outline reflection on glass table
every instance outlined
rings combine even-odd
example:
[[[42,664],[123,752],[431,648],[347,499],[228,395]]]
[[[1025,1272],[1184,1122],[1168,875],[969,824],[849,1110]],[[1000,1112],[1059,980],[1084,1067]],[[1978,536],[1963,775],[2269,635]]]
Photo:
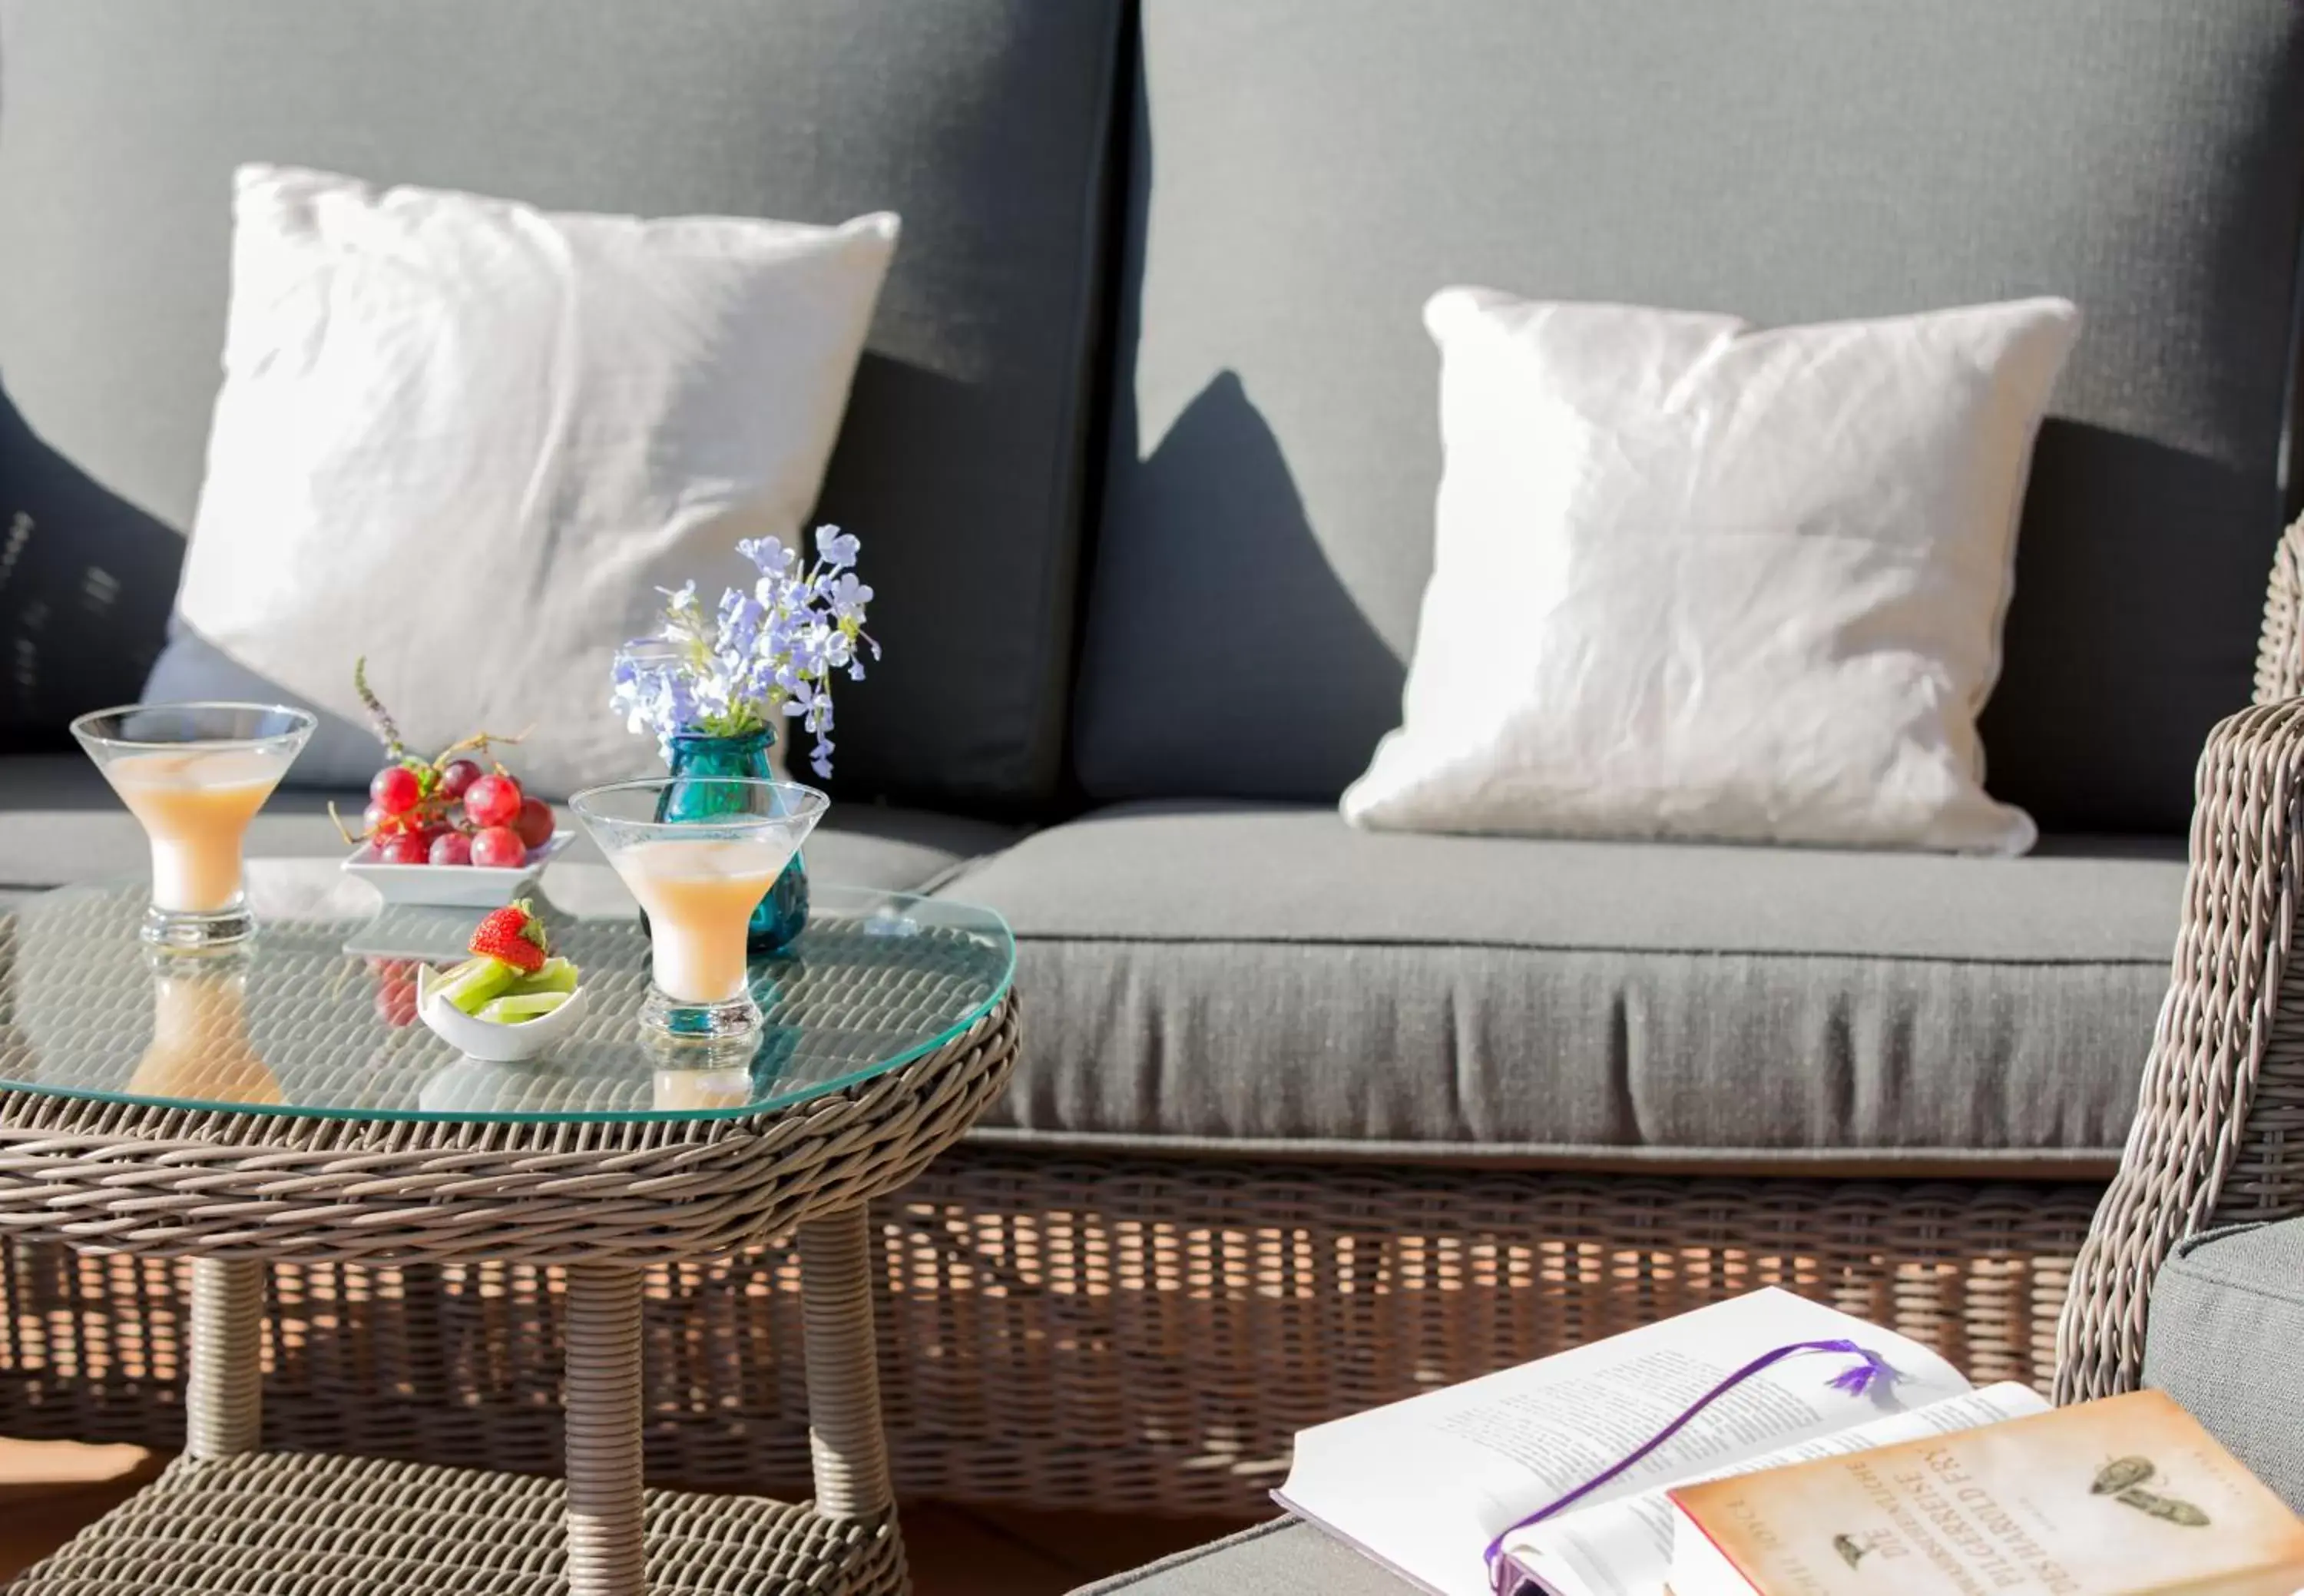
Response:
[[[158,1099],[195,1098],[252,1106],[279,1104],[280,1082],[250,1043],[246,1013],[247,960],[241,953],[203,959],[167,955],[155,949],[146,955],[152,976],[151,1037],[125,1087],[130,1095]]]
[[[475,920],[470,911],[380,906],[370,890],[339,876],[333,862],[250,862],[249,890],[264,929],[254,942],[222,957],[157,954],[137,938],[148,894],[140,879],[65,889],[18,903],[0,920],[0,1088],[185,1107],[368,1118],[582,1120],[723,1116],[784,1108],[888,1071],[945,1043],[992,1010],[1012,978],[1013,943],[998,916],[970,905],[866,889],[819,887],[809,929],[783,954],[752,965],[747,979],[763,1016],[759,1031],[731,1047],[667,1043],[641,1026],[649,949],[630,897],[604,867],[563,863],[546,873],[540,904],[555,946],[581,966],[589,1007],[570,1037],[541,1058],[518,1065],[486,1064],[463,1057],[416,1020],[414,966],[456,963]]]

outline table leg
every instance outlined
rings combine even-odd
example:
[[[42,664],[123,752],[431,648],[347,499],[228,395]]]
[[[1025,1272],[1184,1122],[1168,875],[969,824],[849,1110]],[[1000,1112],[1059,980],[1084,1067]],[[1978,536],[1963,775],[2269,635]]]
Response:
[[[218,1458],[255,1449],[260,1439],[262,1390],[261,1339],[269,1267],[264,1261],[200,1258],[192,1261],[186,1396],[186,1455],[197,1458]]]
[[[567,1269],[565,1385],[568,1572],[569,1596],[640,1596],[644,1589],[641,1418],[642,1274],[637,1269],[585,1264]]]
[[[834,1519],[877,1518],[894,1505],[878,1389],[869,1266],[869,1236],[866,1210],[860,1206],[800,1226],[796,1237],[802,1272],[805,1357],[814,1481],[818,1511]]]

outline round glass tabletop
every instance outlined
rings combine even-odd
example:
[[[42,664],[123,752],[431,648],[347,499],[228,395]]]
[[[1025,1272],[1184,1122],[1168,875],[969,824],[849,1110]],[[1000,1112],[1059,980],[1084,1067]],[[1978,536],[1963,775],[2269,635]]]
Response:
[[[666,1047],[644,1038],[636,1020],[647,983],[648,943],[631,897],[606,866],[562,863],[546,871],[537,900],[555,947],[580,966],[588,1006],[569,1035],[531,1063],[489,1064],[462,1055],[416,1016],[416,966],[457,963],[479,911],[387,905],[328,861],[250,861],[248,891],[261,930],[250,947],[216,957],[159,955],[137,939],[149,890],[142,879],[60,889],[0,910],[0,1088],[141,1105],[350,1118],[573,1122],[724,1117],[787,1108],[898,1067],[961,1034],[1001,999],[1013,977],[1013,939],[996,913],[972,905],[902,894],[812,885],[810,926],[784,954],[752,966],[753,991],[767,1018],[758,1039],[737,1049]]]

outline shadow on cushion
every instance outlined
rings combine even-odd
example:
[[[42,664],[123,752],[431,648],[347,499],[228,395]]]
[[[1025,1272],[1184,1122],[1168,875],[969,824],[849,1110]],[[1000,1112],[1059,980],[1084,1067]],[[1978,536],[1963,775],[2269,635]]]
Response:
[[[0,749],[46,749],[68,747],[67,723],[84,711],[137,700],[162,641],[182,557],[182,539],[174,529],[103,487],[36,435],[4,392],[0,392]]]

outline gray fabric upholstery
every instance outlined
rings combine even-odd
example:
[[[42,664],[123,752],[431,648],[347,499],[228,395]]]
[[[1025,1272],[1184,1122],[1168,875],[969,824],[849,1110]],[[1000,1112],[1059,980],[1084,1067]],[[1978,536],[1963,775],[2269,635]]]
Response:
[[[2056,842],[2027,860],[1361,834],[1325,809],[1152,805],[1097,815],[1039,833],[971,868],[945,890],[1001,911],[1015,928],[1031,1017],[1012,1087],[982,1123],[1044,1142],[1471,1159],[1738,1159],[1749,1165],[2108,1168],[2120,1150],[2166,979],[2185,868],[2177,842]]]
[[[114,875],[138,874],[148,867],[142,833],[84,757],[73,754],[0,756],[0,888],[47,887]],[[805,851],[811,872],[824,881],[911,890],[939,879],[963,861],[998,849],[1013,836],[1001,826],[927,811],[843,803],[835,807]],[[287,789],[275,794],[250,828],[250,855],[338,858],[348,851],[325,811],[331,795],[349,817],[356,817],[365,794]],[[580,835],[563,858],[598,861],[592,843]],[[561,825],[575,826],[563,811]]]
[[[1292,1518],[1258,1525],[1218,1541],[1177,1554],[1144,1567],[1079,1588],[1072,1596],[1406,1596],[1417,1589],[1327,1534]]]
[[[2242,1226],[2204,1233],[2181,1243],[2154,1283],[2147,1329],[2143,1380],[2170,1394],[2291,1507],[2304,1511],[2304,1220]]]
[[[1092,351],[1102,310],[1104,194],[1121,9],[1118,0],[687,0],[673,7],[602,0],[5,0],[0,19],[0,380],[54,455],[0,459],[0,484],[38,470],[87,472],[101,501],[34,535],[57,566],[98,564],[139,592],[131,646],[149,652],[176,555],[165,532],[189,524],[219,365],[232,166],[253,157],[512,196],[554,208],[669,214],[711,212],[827,221],[886,207],[906,225],[821,507],[863,537],[886,662],[842,702],[841,788],[846,795],[999,808],[1045,802],[1059,778]]]
[[[1429,557],[1437,459],[1435,358],[1418,311],[1444,284],[1732,312],[1768,324],[1899,312],[2049,292],[2078,301],[2088,325],[2038,446],[2001,685],[1985,719],[1993,789],[2057,830],[2178,831],[2186,821],[2192,764],[2210,723],[2246,702],[2263,576],[2280,522],[2276,484],[2304,156],[2304,11],[2281,0],[2174,6],[2163,0],[1859,0],[1643,7],[1608,0],[1464,0],[1437,26],[1427,8],[1382,0],[1144,0],[1142,102],[1132,175],[1114,422],[1078,712],[1077,763],[1092,794],[1333,798],[1393,724]]]

